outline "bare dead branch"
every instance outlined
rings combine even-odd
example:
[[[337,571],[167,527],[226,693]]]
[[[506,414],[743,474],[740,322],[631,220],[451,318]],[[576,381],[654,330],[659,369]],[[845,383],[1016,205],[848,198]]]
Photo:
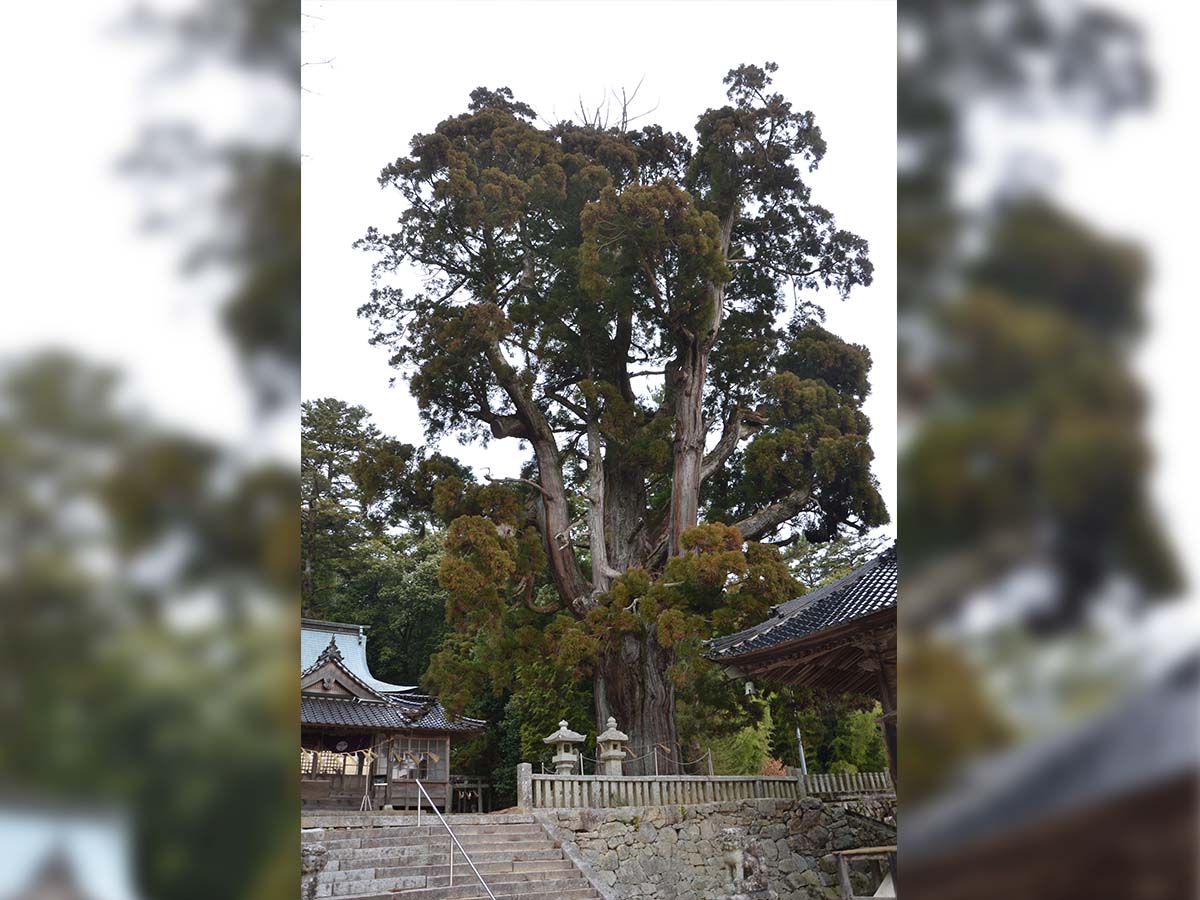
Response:
[[[550,496],[538,483],[532,480],[518,477],[514,478],[495,478],[490,475],[490,470],[485,469],[485,480],[491,483],[518,483],[533,487],[545,496]]]

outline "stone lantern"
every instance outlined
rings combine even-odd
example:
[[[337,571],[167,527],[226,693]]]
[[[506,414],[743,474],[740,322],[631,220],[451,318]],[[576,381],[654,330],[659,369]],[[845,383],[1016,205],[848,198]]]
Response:
[[[627,735],[618,730],[615,718],[610,716],[606,721],[607,729],[596,738],[599,751],[598,757],[603,766],[603,774],[607,776],[619,776],[623,775],[622,764],[627,755],[624,745],[630,740]]]
[[[557,745],[557,751],[552,760],[556,775],[573,775],[579,766],[579,756],[572,745],[582,743],[585,739],[584,735],[571,731],[567,726],[567,721],[562,719],[559,723],[559,729],[554,733],[544,738],[544,743]]]

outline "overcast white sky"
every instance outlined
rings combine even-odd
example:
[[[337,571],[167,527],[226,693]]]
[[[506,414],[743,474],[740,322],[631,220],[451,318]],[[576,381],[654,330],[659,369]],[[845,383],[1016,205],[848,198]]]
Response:
[[[507,86],[548,119],[568,116],[581,97],[595,105],[608,89],[642,85],[638,104],[658,108],[646,119],[691,136],[699,113],[725,103],[723,74],[740,63],[774,61],[781,66],[774,84],[798,107],[812,110],[828,144],[826,159],[810,179],[816,201],[833,210],[841,225],[869,239],[876,281],[844,301],[819,294],[833,332],[869,348],[874,361],[867,411],[872,421],[875,473],[893,516],[896,492],[895,137],[895,6],[887,0],[844,2],[697,4],[654,3],[417,3],[309,0],[305,2],[304,93],[302,100],[303,200],[303,397],[331,396],[366,407],[383,430],[415,444],[424,440],[415,405],[402,384],[390,390],[386,350],[368,347],[368,328],[354,313],[369,292],[369,257],[349,246],[369,225],[390,226],[403,209],[397,192],[380,190],[375,178],[383,165],[406,153],[411,135],[432,130],[441,119],[464,110],[472,88]],[[495,442],[487,450],[450,443],[441,449],[496,474],[513,474],[523,459],[514,442]]]
[[[180,229],[146,234],[141,225],[150,200],[118,165],[135,149],[142,127],[168,121],[192,126],[203,141],[239,139],[286,143],[296,129],[294,102],[282,86],[251,79],[227,64],[208,62],[192,69],[168,68],[178,53],[167,35],[148,38],[120,28],[131,12],[131,0],[97,0],[72,6],[67,22],[60,4],[22,3],[8,10],[7,33],[20,36],[0,56],[0,79],[11,126],[0,150],[6,200],[0,230],[6,252],[0,356],[9,358],[53,345],[122,371],[129,404],[176,428],[235,446],[249,456],[298,461],[297,420],[289,413],[264,417],[254,404],[233,347],[215,314],[230,285],[227,273],[186,274],[181,263],[198,238],[211,238],[213,184],[195,166],[155,198],[187,213]],[[176,9],[190,0],[151,0],[149,8]]]

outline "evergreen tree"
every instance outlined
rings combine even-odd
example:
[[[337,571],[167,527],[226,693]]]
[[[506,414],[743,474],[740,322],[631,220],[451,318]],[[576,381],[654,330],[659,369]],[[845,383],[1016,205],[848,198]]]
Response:
[[[516,440],[531,449],[533,459],[521,478],[476,487],[450,477],[438,486],[433,506],[450,525],[441,582],[452,593],[447,615],[457,634],[433,663],[429,682],[448,694],[512,668],[514,654],[557,658],[562,668],[592,677],[596,724],[612,715],[642,742],[677,748],[675,688],[697,678],[699,638],[748,623],[795,588],[775,549],[761,542],[798,531],[817,542],[888,520],[870,470],[869,424],[861,408],[868,389],[869,354],[824,330],[810,292],[829,289],[844,298],[873,274],[865,240],[837,226],[832,213],[816,203],[802,173],[816,169],[827,149],[813,116],[769,89],[775,64],[734,68],[726,78],[728,103],[699,115],[695,142],[652,125],[632,131],[625,109],[616,128],[594,121],[536,127],[532,109],[506,89],[473,91],[469,109],[412,139],[411,152],[382,169],[380,185],[398,190],[404,206],[395,232],[370,229],[358,245],[376,255],[376,286],[361,312],[408,380],[431,438],[452,433],[465,440]],[[413,266],[423,274],[423,289],[410,295],[386,277]]]
[[[328,397],[302,404],[301,433],[301,551],[303,608],[306,615],[328,615],[349,583],[379,569],[380,558],[395,554],[394,535],[407,531],[421,538],[432,522],[433,484],[443,477],[472,480],[470,471],[453,459],[406,444],[383,434],[371,421],[367,409]]]

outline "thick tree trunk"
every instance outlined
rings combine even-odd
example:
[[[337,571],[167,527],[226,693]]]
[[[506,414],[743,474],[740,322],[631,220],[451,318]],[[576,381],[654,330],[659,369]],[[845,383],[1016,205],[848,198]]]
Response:
[[[710,355],[718,336],[723,316],[724,286],[709,284],[704,300],[705,308],[700,327],[693,333],[683,326],[676,327],[677,352],[674,362],[668,366],[668,389],[673,396],[676,426],[672,488],[667,531],[667,556],[681,555],[681,533],[697,524],[699,495],[701,487],[706,433],[703,414],[703,402]],[[722,252],[727,254],[737,213],[736,203],[724,217],[720,238]]]
[[[652,629],[648,635],[625,634],[597,672],[593,683],[597,731],[603,730],[608,716],[614,716],[621,730],[630,736],[630,755],[624,767],[625,775],[652,775],[657,770],[661,774],[680,774],[680,750],[676,728],[674,688],[665,673],[670,661],[667,652],[658,644]]]
[[[686,353],[680,366],[672,372],[676,426],[673,457],[672,491],[668,527],[668,556],[677,556],[682,552],[681,540],[683,532],[697,524],[698,506],[706,433],[703,418],[703,394],[709,354],[707,347],[692,345]]]
[[[655,759],[650,747],[658,746],[658,771],[665,773],[678,768],[678,740],[675,727],[675,696],[673,686],[665,675],[670,655],[656,642],[652,625],[649,635],[624,635],[614,639],[614,645],[594,677],[594,706],[598,730],[603,730],[610,715],[616,718],[620,728],[630,735],[631,757],[642,756],[646,758],[625,764],[625,774],[654,774]],[[615,570],[623,572],[643,562],[650,541],[645,527],[646,505],[646,473],[639,466],[626,464],[618,454],[609,454],[605,462],[605,480],[604,527],[608,560]]]
[[[623,572],[643,562],[649,539],[645,526],[646,506],[645,472],[641,467],[627,464],[616,454],[609,454],[605,461],[604,496],[604,534],[608,562],[615,570]]]
[[[587,428],[588,448],[588,515],[589,543],[592,571],[592,593],[594,598],[608,591],[612,570],[610,565],[605,535],[606,481],[603,460],[603,451],[598,423],[591,421]]]

